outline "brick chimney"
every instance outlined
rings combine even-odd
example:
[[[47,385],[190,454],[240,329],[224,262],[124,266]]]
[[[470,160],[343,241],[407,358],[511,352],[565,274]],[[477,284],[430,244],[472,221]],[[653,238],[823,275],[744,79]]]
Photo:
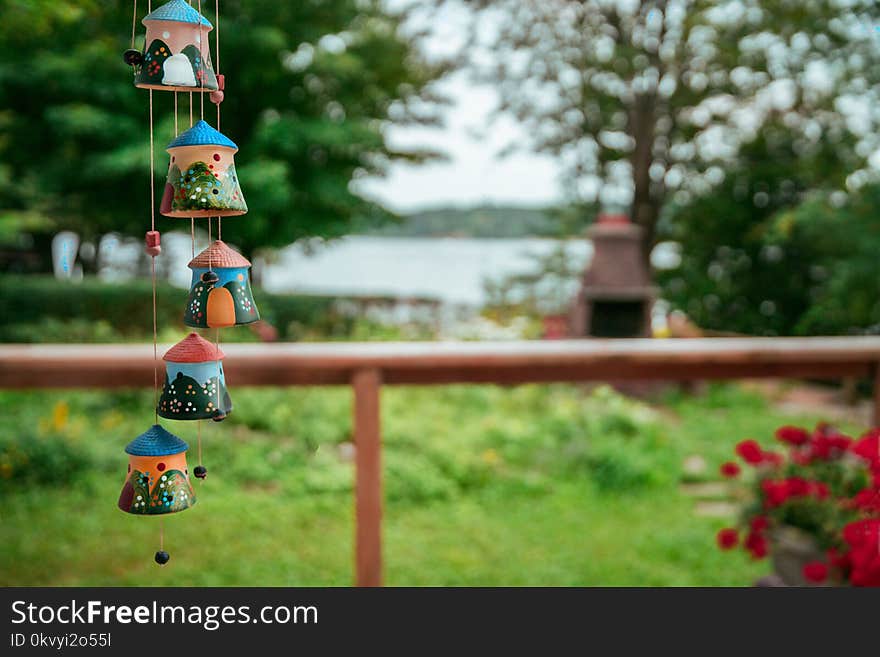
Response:
[[[645,337],[650,335],[651,308],[656,296],[656,289],[651,284],[650,275],[641,251],[642,229],[631,222],[625,214],[601,214],[586,233],[593,246],[593,255],[571,312],[570,323],[572,337],[600,337],[604,338]]]

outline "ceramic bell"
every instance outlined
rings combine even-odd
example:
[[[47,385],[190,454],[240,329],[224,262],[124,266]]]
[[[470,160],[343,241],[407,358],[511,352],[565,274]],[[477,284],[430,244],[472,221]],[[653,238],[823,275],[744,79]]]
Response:
[[[213,244],[190,261],[188,266],[193,270],[191,288],[184,316],[184,323],[188,326],[200,328],[226,327],[247,324],[257,321],[260,317],[253,298],[249,280],[249,269],[252,263],[221,241],[217,239]]]
[[[234,163],[234,155],[238,149],[235,143],[203,121],[199,121],[191,128],[178,135],[167,147],[170,158],[169,171],[160,210],[164,216],[184,218],[243,215],[248,211],[238,180]]]
[[[179,420],[193,420],[210,419],[221,421],[233,408],[225,383],[225,376],[221,361],[226,355],[215,345],[193,332],[166,352],[163,358],[166,363],[166,373],[163,390],[158,403],[158,415],[164,418]]]
[[[155,515],[172,513],[184,510],[195,504],[196,498],[190,482],[186,458],[187,443],[158,425],[152,427],[129,443],[125,449],[129,456],[128,474],[118,501],[119,508],[129,513],[141,515]]]
[[[176,91],[203,91],[212,92],[218,89],[218,83],[211,64],[208,34],[213,28],[210,22],[184,0],[172,0],[146,16],[142,22],[146,27],[145,49],[136,63],[140,66],[135,77],[135,86],[142,88]]]

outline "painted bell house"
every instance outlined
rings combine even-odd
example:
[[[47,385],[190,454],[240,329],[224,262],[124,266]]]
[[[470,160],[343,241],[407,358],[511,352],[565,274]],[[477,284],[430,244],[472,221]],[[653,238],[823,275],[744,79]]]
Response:
[[[208,34],[213,28],[212,24],[184,0],[172,0],[146,16],[142,22],[146,28],[145,49],[136,60],[128,62],[139,65],[134,84],[141,88],[174,91],[215,91],[220,87],[211,62]]]
[[[261,319],[252,295],[249,272],[251,264],[247,259],[220,240],[216,240],[213,244],[192,259],[188,265],[192,271],[191,288],[184,316],[184,324],[196,328],[219,328],[249,324]]]
[[[160,417],[178,420],[195,420],[210,419],[221,422],[232,410],[232,403],[227,390],[222,360],[226,356],[217,346],[193,332],[166,352],[163,358],[166,365],[166,374],[163,388],[158,403],[157,412]]]
[[[158,425],[152,427],[129,443],[124,450],[130,455],[126,480],[118,501],[118,507],[125,512],[138,515],[158,515],[178,512],[195,505],[196,497],[190,482],[188,466],[186,459],[187,443]]]
[[[233,141],[203,121],[198,121],[193,127],[181,133],[166,148],[170,156],[169,169],[165,189],[160,207],[161,215],[178,218],[235,216],[246,214],[247,208],[235,169],[234,156],[239,149]]]

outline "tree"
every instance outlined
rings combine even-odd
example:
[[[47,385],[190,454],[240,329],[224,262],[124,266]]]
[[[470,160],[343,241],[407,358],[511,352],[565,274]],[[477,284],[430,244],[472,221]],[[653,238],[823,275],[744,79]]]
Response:
[[[823,187],[838,188],[844,185],[846,168],[839,155],[846,150],[829,141],[823,142],[810,154],[799,152],[797,139],[780,121],[770,121],[755,139],[742,145],[737,163],[729,168],[723,181],[704,194],[680,205],[674,202],[667,209],[663,232],[681,245],[681,262],[675,269],[658,273],[664,297],[703,328],[759,335],[785,335],[799,332],[801,319],[815,301],[818,268],[833,254],[823,246],[827,236],[810,245],[807,239],[784,240],[778,226],[780,217],[788,215]],[[859,239],[854,232],[857,227],[841,222],[837,231],[847,240]],[[837,258],[846,258],[844,253],[836,251]]]
[[[420,161],[433,154],[415,149],[401,152],[386,144],[385,127],[391,121],[428,123],[438,120],[430,84],[443,70],[426,63],[415,48],[415,37],[402,29],[406,15],[388,12],[380,0],[329,0],[319,3],[224,0],[221,4],[219,70],[227,78],[221,129],[241,147],[236,159],[250,214],[228,227],[228,239],[248,252],[265,245],[284,245],[302,236],[342,234],[359,221],[383,219],[387,212],[353,192],[353,184],[364,175],[381,175],[392,160]],[[132,2],[88,0],[4,0],[0,10],[0,211],[40,211],[61,227],[77,230],[87,239],[114,230],[140,236],[149,226],[148,91],[132,87],[132,71],[122,60],[122,52],[130,46]],[[173,92],[155,91],[154,98],[157,211],[168,162],[164,147],[174,137]],[[189,93],[178,94],[180,130],[189,126]],[[158,228],[165,231],[181,226],[177,220],[157,217]],[[142,45],[145,2],[140,2],[137,32]],[[205,97],[205,118],[214,125],[217,111]],[[194,94],[193,116],[201,116],[200,95]],[[213,22],[213,3],[203,2],[203,10]]]
[[[815,150],[820,143],[833,142],[840,150],[839,159],[850,172],[864,165],[864,156],[876,148],[877,86],[880,64],[875,26],[880,25],[880,7],[872,0],[672,0],[474,0],[476,16],[462,59],[482,79],[498,86],[501,110],[524,122],[530,139],[527,147],[558,156],[566,165],[575,197],[594,204],[629,204],[632,218],[645,229],[645,254],[658,239],[658,225],[664,205],[673,194],[680,204],[721,181],[726,167],[735,163],[741,144],[757,137],[771,115],[778,114],[796,138],[796,155]]]

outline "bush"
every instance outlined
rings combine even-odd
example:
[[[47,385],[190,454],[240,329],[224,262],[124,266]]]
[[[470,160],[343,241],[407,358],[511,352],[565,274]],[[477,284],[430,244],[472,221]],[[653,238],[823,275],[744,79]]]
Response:
[[[70,483],[78,476],[95,465],[89,455],[77,444],[59,435],[41,436],[29,433],[10,438],[0,437],[0,490],[43,485],[62,486]]]
[[[152,326],[152,290],[149,280],[134,280],[111,285],[92,278],[72,284],[44,276],[0,276],[0,341],[11,342],[85,342],[144,339]],[[278,329],[280,339],[298,339],[308,330],[334,336],[347,336],[353,329],[355,321],[334,310],[334,297],[275,295],[259,291],[255,294],[262,317]],[[157,322],[160,327],[184,329],[182,318],[187,292],[162,282],[157,289]],[[234,336],[256,339],[250,331],[241,331]]]

